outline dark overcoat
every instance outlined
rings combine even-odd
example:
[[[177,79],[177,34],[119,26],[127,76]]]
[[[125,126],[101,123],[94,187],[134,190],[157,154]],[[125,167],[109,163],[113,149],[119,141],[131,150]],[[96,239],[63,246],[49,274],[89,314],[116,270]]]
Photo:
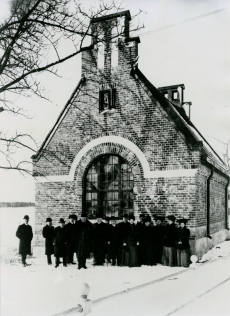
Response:
[[[156,263],[156,254],[155,247],[156,243],[155,226],[148,226],[144,225],[142,229],[142,233],[140,237],[140,246],[141,260],[141,264],[148,265],[155,265]]]
[[[82,222],[81,220],[78,220],[76,224],[77,228],[76,229],[76,252],[78,252],[80,256],[87,258],[91,257],[90,256],[90,252],[92,251],[92,225],[90,221],[86,220],[86,222]]]
[[[68,251],[73,253],[76,252],[76,239],[77,225],[73,223],[70,223],[70,222],[65,226],[67,230],[68,239],[67,242]]]
[[[106,248],[106,243],[108,240],[108,231],[107,227],[105,223],[101,222],[100,224],[96,223],[93,224],[93,250],[99,251],[103,250],[104,252]]]
[[[31,242],[33,238],[33,235],[32,228],[30,225],[22,224],[21,226],[20,224],[16,232],[16,235],[19,239],[20,240],[19,245],[19,254],[24,255],[31,255]]]
[[[184,227],[185,228],[179,227],[177,230],[177,248],[182,250],[189,249],[190,247],[189,240],[190,234],[190,230],[188,228]]]
[[[53,241],[54,243],[54,253],[55,257],[62,257],[67,255],[67,241],[68,235],[65,225],[64,227],[60,227],[60,226],[54,229]]]
[[[54,252],[53,239],[54,231],[54,227],[52,226],[47,225],[43,227],[43,231],[42,232],[43,236],[45,239],[45,255],[52,255]]]
[[[166,226],[165,225],[163,241],[163,246],[168,247],[176,247],[177,233],[177,228],[176,228],[174,223],[173,223]]]
[[[108,241],[110,241],[110,250],[114,250],[117,251],[119,247],[119,230],[118,225],[113,226],[112,223],[110,226],[109,224],[108,233]]]

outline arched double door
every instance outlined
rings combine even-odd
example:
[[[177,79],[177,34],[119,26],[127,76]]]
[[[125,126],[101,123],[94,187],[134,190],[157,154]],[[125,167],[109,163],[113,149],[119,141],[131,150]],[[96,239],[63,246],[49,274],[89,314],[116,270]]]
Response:
[[[86,172],[84,182],[84,207],[89,217],[95,217],[97,213],[101,213],[105,216],[113,216],[121,218],[124,213],[128,214],[133,212],[133,202],[134,198],[133,194],[134,178],[131,168],[127,162],[121,157],[117,155],[111,155],[102,155],[97,158],[91,163]]]

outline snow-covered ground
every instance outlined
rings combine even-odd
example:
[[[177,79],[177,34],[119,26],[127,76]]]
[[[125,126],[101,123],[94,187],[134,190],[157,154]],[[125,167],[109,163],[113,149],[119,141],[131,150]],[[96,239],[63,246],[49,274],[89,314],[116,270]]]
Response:
[[[161,283],[164,290],[164,281],[158,282],[159,279],[164,278],[171,285],[173,281],[186,280],[185,275],[189,278],[191,269],[176,267],[172,268],[159,265],[153,267],[143,266],[139,268],[117,267],[108,266],[100,267],[94,267],[91,260],[87,261],[88,270],[81,269],[80,272],[75,265],[71,265],[66,268],[61,265],[56,270],[53,266],[48,266],[46,262],[46,256],[38,257],[28,257],[27,262],[32,264],[24,269],[21,264],[20,257],[18,254],[18,240],[15,235],[18,225],[22,223],[23,216],[27,214],[30,216],[30,223],[34,228],[34,208],[7,208],[1,210],[1,312],[0,316],[50,316],[75,307],[78,296],[78,288],[81,283],[88,283],[91,287],[89,298],[93,300],[95,304],[91,316],[104,315],[108,316],[117,315],[137,315],[139,311],[143,316],[151,315],[153,309],[157,311],[155,300],[151,301],[151,297],[156,297],[155,288],[152,293],[147,287],[141,287],[142,284],[154,282]],[[230,240],[218,245],[207,253],[200,261],[205,262],[230,257]],[[223,260],[217,260],[220,272],[223,264]],[[126,303],[121,303],[127,293],[130,293]],[[163,296],[162,311],[166,306],[164,300],[170,299]],[[208,267],[213,264],[201,263],[198,266]],[[119,295],[104,299],[106,297],[116,293],[124,293]],[[144,312],[141,304],[146,301]],[[181,273],[179,277],[172,274]],[[134,291],[129,291],[133,288],[137,289]],[[133,300],[131,304],[129,300]],[[180,299],[178,296],[178,303]]]
[[[107,266],[101,267],[94,267],[91,260],[87,261],[88,270],[78,270],[76,265],[70,265],[66,268],[61,265],[56,269],[52,266],[47,265],[45,256],[37,258],[33,257],[29,257],[27,261],[31,265],[24,268],[20,262],[20,258],[17,253],[17,249],[10,247],[2,247],[1,266],[1,316],[50,316],[75,307],[78,296],[78,288],[81,283],[88,283],[91,287],[89,298],[97,302],[91,316],[101,315],[101,308],[107,311],[104,315],[108,316],[108,308],[111,303],[111,299],[103,299],[98,302],[98,300],[112,294],[120,292],[133,292],[128,290],[146,283],[155,281],[165,277],[169,280],[174,280],[173,274],[181,272],[186,272],[182,275],[189,275],[190,269],[176,267],[172,268],[159,265],[153,267],[143,266],[138,268],[118,267]],[[208,261],[230,256],[230,241],[225,241],[211,250],[203,257],[201,261]],[[136,290],[137,297],[141,297],[146,295],[143,287]],[[204,269],[206,264],[207,270],[212,264],[203,263],[197,265]],[[150,312],[152,307],[150,302],[148,308]],[[117,315],[114,309],[112,315]],[[136,315],[135,312],[129,315]],[[119,301],[119,295],[116,299]],[[119,311],[119,305],[117,305]]]

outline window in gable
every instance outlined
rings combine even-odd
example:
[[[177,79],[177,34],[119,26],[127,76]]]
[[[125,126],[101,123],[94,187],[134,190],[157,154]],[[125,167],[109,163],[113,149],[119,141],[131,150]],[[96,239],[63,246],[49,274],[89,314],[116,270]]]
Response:
[[[116,106],[116,89],[107,89],[109,90],[105,90],[99,91],[99,111],[101,112],[105,110],[109,110],[115,108]]]

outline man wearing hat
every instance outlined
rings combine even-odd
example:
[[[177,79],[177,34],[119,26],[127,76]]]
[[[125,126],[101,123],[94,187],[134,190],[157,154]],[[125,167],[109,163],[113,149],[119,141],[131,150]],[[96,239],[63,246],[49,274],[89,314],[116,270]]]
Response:
[[[80,219],[77,223],[76,238],[76,249],[78,261],[78,269],[82,268],[87,269],[86,264],[86,259],[90,257],[90,253],[92,248],[92,226],[91,222],[87,220],[87,214],[84,212],[82,212]]]
[[[177,266],[176,246],[177,230],[174,223],[176,219],[174,215],[170,215],[166,216],[168,224],[165,228],[163,240],[163,244],[162,261],[163,265],[169,266],[172,267]]]
[[[156,261],[157,263],[161,263],[162,255],[163,246],[163,242],[164,230],[165,226],[162,225],[163,222],[165,218],[161,216],[157,216],[156,219],[156,226],[153,226],[156,239],[155,250],[156,257]]]
[[[112,265],[115,266],[117,261],[119,248],[119,242],[118,244],[119,236],[118,226],[116,223],[116,219],[113,215],[110,219],[111,224],[109,225],[108,236],[108,261],[112,260]]]
[[[54,229],[54,233],[53,237],[54,243],[54,255],[56,258],[56,263],[55,268],[57,268],[59,266],[60,262],[60,257],[64,258],[63,259],[63,266],[66,267],[67,267],[67,244],[68,236],[67,231],[65,226],[65,222],[63,218],[60,218],[59,222],[58,220],[59,226]]]
[[[69,222],[70,223],[66,224],[67,235],[68,233],[67,249],[68,253],[67,254],[68,264],[76,264],[74,261],[74,255],[76,244],[76,226],[74,222],[75,222],[76,215],[72,215],[74,214],[70,215],[69,216]]]
[[[122,256],[123,245],[123,241],[127,236],[129,229],[129,221],[128,223],[129,216],[127,214],[123,214],[123,221],[118,224],[118,252],[117,265],[120,266],[121,266]]]
[[[19,245],[19,254],[21,254],[22,263],[23,267],[25,267],[29,265],[26,263],[26,257],[27,255],[31,255],[31,242],[33,238],[33,236],[32,227],[28,224],[29,220],[29,216],[27,215],[25,215],[23,219],[24,219],[24,224],[20,225],[19,226],[16,232],[16,235],[19,239],[20,240]]]
[[[54,228],[52,225],[52,220],[49,216],[46,220],[46,226],[43,227],[42,234],[45,239],[45,254],[47,257],[48,266],[52,264],[51,255],[54,254],[53,240]]]
[[[102,222],[102,217],[103,217],[101,213],[96,214],[97,222],[93,224],[93,249],[94,261],[95,259],[94,265],[96,265],[100,266],[104,264],[105,260],[105,255],[107,239],[108,238],[107,233],[107,229],[106,224]]]
[[[179,226],[179,227],[177,230],[177,244],[176,249],[177,247],[177,262],[178,266],[187,267],[189,267],[190,263],[190,255],[191,257],[190,249],[190,245],[189,241],[190,235],[190,230],[186,227],[187,221],[187,219],[183,218],[178,220]]]

